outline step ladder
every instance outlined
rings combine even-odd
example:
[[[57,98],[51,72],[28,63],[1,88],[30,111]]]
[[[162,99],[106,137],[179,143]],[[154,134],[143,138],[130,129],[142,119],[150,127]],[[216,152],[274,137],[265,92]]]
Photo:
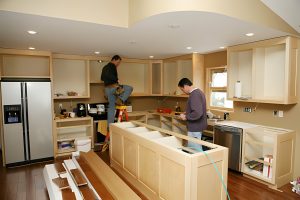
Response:
[[[127,106],[126,105],[120,106],[116,105],[115,107],[116,111],[115,116],[115,122],[119,123],[120,122],[124,121],[124,119],[123,115],[125,115],[125,121],[128,121],[128,119]],[[102,148],[102,152],[106,151],[108,149],[109,145],[109,139],[110,135],[108,131],[105,139],[105,143]]]

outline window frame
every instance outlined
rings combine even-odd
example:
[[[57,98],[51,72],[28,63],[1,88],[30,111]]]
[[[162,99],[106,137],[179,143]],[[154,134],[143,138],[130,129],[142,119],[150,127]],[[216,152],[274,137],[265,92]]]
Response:
[[[207,101],[207,108],[211,109],[212,110],[228,111],[232,111],[234,110],[234,106],[233,104],[233,108],[227,108],[223,107],[211,106],[211,96],[212,92],[226,92],[226,99],[228,96],[228,83],[226,87],[211,87],[212,81],[212,75],[214,72],[223,71],[227,71],[227,66],[225,65],[226,66],[215,67],[211,67],[206,69],[206,81]],[[227,84],[228,82],[228,73],[227,75]]]

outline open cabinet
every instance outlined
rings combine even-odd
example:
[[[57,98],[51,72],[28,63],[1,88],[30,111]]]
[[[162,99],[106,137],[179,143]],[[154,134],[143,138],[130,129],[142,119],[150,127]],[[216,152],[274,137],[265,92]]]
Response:
[[[205,74],[204,65],[204,56],[197,53],[190,54],[166,59],[163,60],[163,95],[168,96],[176,96],[178,97],[183,96],[187,96],[182,94],[182,91],[178,87],[178,82],[183,78],[187,78],[192,81],[194,86],[204,91],[204,72]]]
[[[111,166],[149,199],[168,199],[172,200],[207,199],[226,200],[226,193],[218,176],[218,171],[224,180],[225,185],[227,185],[228,155],[228,149],[224,147],[209,143],[182,135],[177,133],[159,128],[139,122],[125,122],[112,124],[110,128],[111,132],[110,151]],[[203,152],[184,146],[186,139],[202,145]],[[212,160],[218,169],[217,173],[211,161]]]
[[[299,39],[292,37],[281,37],[247,44],[234,46],[227,49],[228,79],[228,99],[236,101],[243,101],[269,103],[282,104],[292,104],[297,103],[297,68],[299,68],[300,62],[298,62],[300,54],[299,51]],[[241,97],[237,98],[235,93],[237,80],[241,83]]]

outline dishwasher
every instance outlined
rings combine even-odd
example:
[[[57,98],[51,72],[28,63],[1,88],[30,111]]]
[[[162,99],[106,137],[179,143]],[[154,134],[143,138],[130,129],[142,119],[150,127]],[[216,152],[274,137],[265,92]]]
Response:
[[[243,128],[221,125],[215,125],[214,128],[214,143],[228,148],[228,157],[229,155],[228,162],[228,168],[237,171],[241,172],[242,152]]]

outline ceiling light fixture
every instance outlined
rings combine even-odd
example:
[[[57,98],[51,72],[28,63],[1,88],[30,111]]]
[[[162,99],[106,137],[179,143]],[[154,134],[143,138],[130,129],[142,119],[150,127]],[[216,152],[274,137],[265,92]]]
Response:
[[[35,50],[35,47],[30,47],[27,49],[31,50]]]
[[[218,48],[222,49],[226,49],[225,48],[224,46],[222,46]]]
[[[155,57],[153,56],[149,56],[150,59],[153,59]]]
[[[245,34],[245,35],[249,37],[254,36],[254,33],[249,33]]]
[[[128,42],[133,45],[134,44],[136,44],[136,41],[133,40]]]
[[[37,32],[33,30],[28,30],[30,31],[26,31],[30,34],[33,35],[37,33]]]
[[[189,46],[190,47],[186,47],[186,49],[191,50],[193,48]]]
[[[95,51],[94,54],[98,54],[97,55],[101,53],[99,51]]]

